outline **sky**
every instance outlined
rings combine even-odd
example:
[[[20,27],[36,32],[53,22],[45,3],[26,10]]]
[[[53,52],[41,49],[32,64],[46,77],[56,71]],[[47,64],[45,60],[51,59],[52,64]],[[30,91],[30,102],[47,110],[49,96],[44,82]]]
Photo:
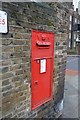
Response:
[[[76,9],[77,7],[78,9],[78,3],[80,0],[73,0],[74,8],[75,11]]]

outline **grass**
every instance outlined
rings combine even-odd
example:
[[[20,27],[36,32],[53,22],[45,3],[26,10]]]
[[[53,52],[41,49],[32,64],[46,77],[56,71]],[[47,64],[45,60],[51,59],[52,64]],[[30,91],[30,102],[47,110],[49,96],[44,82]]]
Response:
[[[77,52],[76,48],[74,48],[70,50],[69,49],[67,53],[70,55],[76,55],[77,53]]]

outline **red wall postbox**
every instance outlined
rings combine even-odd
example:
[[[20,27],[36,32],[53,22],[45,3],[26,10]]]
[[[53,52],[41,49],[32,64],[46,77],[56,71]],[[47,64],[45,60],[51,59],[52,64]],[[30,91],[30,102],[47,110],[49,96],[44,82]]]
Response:
[[[31,81],[32,79],[31,87],[32,93],[31,100],[32,110],[43,104],[48,101],[52,99],[52,82],[53,76],[54,60],[54,34],[51,32],[47,32],[35,30],[33,30],[32,33],[32,44],[31,61]]]

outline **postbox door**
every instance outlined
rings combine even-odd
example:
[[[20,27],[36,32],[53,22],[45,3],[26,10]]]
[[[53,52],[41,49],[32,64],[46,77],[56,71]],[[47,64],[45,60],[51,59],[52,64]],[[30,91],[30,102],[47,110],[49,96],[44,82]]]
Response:
[[[47,53],[47,52],[45,52],[46,54],[44,54],[40,57],[37,56],[42,53],[39,52],[40,53],[36,56],[38,57],[34,57],[33,55],[32,60],[32,79],[31,77],[32,81],[32,110],[46,102],[52,99],[52,85],[53,69],[53,56],[51,55],[47,56]],[[41,52],[44,51],[42,52],[46,51],[43,49],[47,49],[46,50],[47,51],[48,51],[48,49],[50,49],[45,47],[49,47],[48,45],[46,46],[41,46],[41,48],[36,48],[39,49]],[[35,42],[35,47],[39,47],[36,45],[36,41],[35,40],[32,42]],[[34,51],[33,48],[32,50]]]

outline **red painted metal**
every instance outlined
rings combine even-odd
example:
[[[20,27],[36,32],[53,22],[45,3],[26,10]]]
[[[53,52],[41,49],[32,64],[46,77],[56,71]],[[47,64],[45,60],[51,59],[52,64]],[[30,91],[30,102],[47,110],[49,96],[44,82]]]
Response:
[[[53,76],[54,60],[54,34],[51,32],[47,32],[35,30],[33,30],[32,33],[32,40],[31,61],[31,81],[32,79],[31,88],[32,93],[31,100],[31,106],[32,110],[43,104],[48,101],[52,99],[52,90]]]

